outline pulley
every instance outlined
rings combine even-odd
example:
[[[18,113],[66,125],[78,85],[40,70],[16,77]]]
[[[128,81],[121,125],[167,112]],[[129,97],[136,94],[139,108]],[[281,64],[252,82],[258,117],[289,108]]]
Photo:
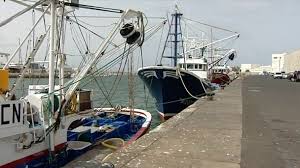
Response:
[[[120,31],[120,35],[121,34],[123,38],[127,38],[133,34],[135,33],[135,29],[133,24],[131,23],[125,23],[127,24],[123,25]]]
[[[135,43],[139,41],[141,38],[141,34],[140,30],[136,28],[136,26],[132,23],[128,23],[124,24],[121,28],[120,33],[123,38],[126,38],[126,43],[130,44],[130,45]]]
[[[231,53],[228,57],[231,61],[235,58],[235,53]]]

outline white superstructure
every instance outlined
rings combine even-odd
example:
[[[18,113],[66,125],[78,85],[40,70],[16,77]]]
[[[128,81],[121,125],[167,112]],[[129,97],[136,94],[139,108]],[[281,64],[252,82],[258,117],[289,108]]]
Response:
[[[197,75],[198,77],[206,79],[207,77],[207,69],[208,71],[207,61],[203,58],[197,58],[184,60],[182,57],[182,59],[178,59],[178,66],[183,69],[185,69]]]

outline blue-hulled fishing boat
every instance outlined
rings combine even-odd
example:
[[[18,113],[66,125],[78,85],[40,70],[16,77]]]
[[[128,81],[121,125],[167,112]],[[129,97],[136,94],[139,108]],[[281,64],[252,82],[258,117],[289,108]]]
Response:
[[[184,50],[184,43],[181,30],[181,20],[182,14],[176,9],[174,14],[172,14],[172,18],[170,24],[166,41],[163,51],[163,57],[172,59],[173,66],[159,65],[140,68],[138,72],[139,77],[143,80],[152,96],[156,99],[156,107],[159,114],[162,120],[165,120],[175,115],[193,103],[199,98],[206,95],[206,91],[209,87],[209,84],[203,79],[207,77],[207,63],[204,58],[200,58],[196,59],[190,63],[186,62],[186,58]],[[171,43],[171,48],[169,45],[171,55],[166,55],[165,51],[168,43]],[[194,72],[191,71],[193,68]]]

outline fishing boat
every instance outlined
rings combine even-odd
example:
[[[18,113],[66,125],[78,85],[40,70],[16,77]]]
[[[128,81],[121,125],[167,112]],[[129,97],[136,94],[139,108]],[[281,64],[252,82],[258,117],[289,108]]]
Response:
[[[149,128],[152,119],[150,113],[146,111],[138,109],[134,109],[132,104],[125,108],[120,106],[113,108],[93,107],[94,103],[91,100],[91,91],[80,89],[79,84],[92,81],[86,76],[100,59],[109,59],[117,60],[111,56],[115,55],[117,50],[123,50],[129,53],[143,44],[152,34],[163,26],[165,22],[149,30],[144,30],[144,26],[142,21],[143,13],[129,9],[124,11],[115,9],[84,5],[76,3],[64,2],[52,0],[41,0],[31,5],[25,4],[26,8],[15,15],[0,23],[0,27],[8,23],[13,19],[38,6],[46,7],[37,22],[41,20],[45,14],[50,14],[51,22],[50,26],[45,33],[41,35],[32,51],[30,55],[23,65],[23,71],[10,89],[9,84],[9,73],[6,67],[20,48],[20,45],[18,48],[0,72],[0,150],[0,168],[23,167],[60,167],[66,165],[67,163],[91,149],[98,144],[113,138],[118,138],[128,144],[132,142],[144,134]],[[56,51],[60,50],[63,54],[63,50],[56,48],[57,36],[57,23],[63,24],[66,20],[57,21],[58,18],[65,19],[68,15],[62,11],[66,10],[65,6],[74,7],[92,8],[97,10],[110,11],[121,14],[120,19],[100,45],[94,54],[90,55],[82,69],[69,82],[65,83],[64,80],[63,56],[59,60],[59,85],[55,85],[54,81],[55,75],[55,56],[62,56]],[[50,33],[49,66],[49,84],[45,86],[41,85],[33,85],[29,87],[28,93],[25,97],[17,98],[15,94],[29,66],[44,38],[49,31]],[[118,30],[125,41],[116,48],[107,50],[108,46],[112,43],[112,39],[117,36]],[[28,35],[24,39],[21,45],[25,42],[34,28],[38,24],[35,24]],[[65,26],[59,25],[60,29]],[[96,73],[93,70],[90,74]],[[122,54],[116,58],[121,58]]]
[[[223,55],[222,56],[218,55],[215,56],[215,60],[211,65],[210,69],[211,69],[210,79],[211,83],[213,83],[217,84],[222,87],[223,87],[229,84],[231,81],[232,80],[228,74],[230,73],[230,69],[227,65],[228,61],[231,61],[235,59],[236,55],[237,55],[235,50],[233,48]]]
[[[201,59],[194,60],[192,64],[185,62],[185,57],[179,56],[183,50],[183,43],[182,38],[181,25],[180,21],[182,16],[183,15],[176,10],[172,17],[166,42],[169,41],[173,42],[172,47],[173,51],[170,52],[173,54],[165,57],[173,59],[173,66],[165,66],[161,65],[155,66],[144,67],[138,70],[138,74],[148,88],[151,94],[156,100],[156,104],[157,110],[160,116],[161,120],[165,120],[175,115],[193,103],[199,98],[206,95],[206,89],[209,87],[207,83],[196,74],[188,70],[193,69],[201,74],[207,66]],[[195,63],[197,66],[197,71],[194,67]]]
[[[162,52],[162,58],[171,59],[171,65],[164,65],[160,64],[155,66],[151,66],[143,67],[138,70],[138,74],[145,84],[149,91],[156,101],[156,108],[162,121],[163,121],[175,115],[202,97],[208,94],[211,95],[212,89],[209,78],[210,73],[209,69],[212,68],[213,63],[208,61],[207,53],[213,45],[229,39],[235,38],[239,36],[238,32],[233,35],[214,41],[203,40],[199,41],[199,37],[194,38],[187,36],[189,35],[184,36],[182,30],[181,21],[183,17],[183,14],[179,12],[179,8],[176,8],[169,23],[169,28],[166,40]],[[169,47],[170,51],[168,53],[167,51]]]
[[[217,66],[212,69],[211,78],[211,82],[219,85],[222,86],[228,85],[231,81],[231,80],[228,74],[229,72],[229,71],[228,67],[218,66]]]
[[[27,70],[24,75],[24,78],[48,78],[49,76],[48,69],[42,64],[45,64],[45,62],[32,62]],[[23,70],[23,64],[17,64],[13,63],[8,65],[9,75],[10,78],[18,78],[22,72]],[[64,78],[70,78],[74,72],[72,68],[69,65],[65,64],[64,67]],[[58,74],[54,77],[58,78]],[[58,71],[57,69],[56,71]]]

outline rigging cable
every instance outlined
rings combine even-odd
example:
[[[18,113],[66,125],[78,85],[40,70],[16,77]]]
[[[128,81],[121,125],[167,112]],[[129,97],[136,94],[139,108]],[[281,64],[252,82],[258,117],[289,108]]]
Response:
[[[226,29],[219,27],[208,24],[201,22],[191,19],[183,17],[185,19],[196,23],[204,25],[209,27],[214,28],[225,31],[233,33],[237,33],[237,32],[227,29]]]
[[[69,6],[75,7],[88,9],[95,10],[103,11],[107,12],[118,13],[123,13],[124,11],[120,9],[109,8],[103,7],[94,6],[81,4],[76,3],[72,3],[64,2],[64,5]]]
[[[105,39],[105,38],[91,30],[79,23],[69,18],[70,21],[77,24],[78,25],[91,33],[95,35],[103,40]],[[115,47],[117,47],[119,46],[115,44],[112,42],[108,42],[111,44]]]
[[[155,61],[155,65],[157,65],[157,63],[159,55],[160,51],[159,53],[161,44],[164,31],[164,27],[163,27],[161,32],[160,39],[158,45],[157,55]]]
[[[86,47],[86,53],[90,53],[90,51],[87,43],[85,39],[80,26],[78,24],[78,28],[80,31],[81,35]],[[74,12],[73,11],[73,15],[77,23],[78,23],[77,17],[76,16]]]
[[[97,36],[102,38],[103,40],[103,37],[102,37],[88,29],[79,23],[78,24],[78,20],[74,12],[73,11],[73,15],[76,21],[70,20],[77,24],[81,34],[82,38],[83,39],[87,49],[86,54],[89,53],[90,53],[90,51],[88,47],[87,43],[84,37],[82,32],[81,27],[83,27],[87,30],[88,30],[94,34],[98,35]],[[108,98],[108,92],[106,93],[104,93],[104,91],[101,87],[99,83],[94,75],[91,75],[99,88],[101,91],[103,95],[107,100],[111,107],[113,107],[113,106],[109,99]],[[104,88],[105,88],[105,86],[102,80],[103,79],[100,79]],[[93,67],[96,68],[96,67],[97,66]],[[114,46],[116,46],[115,44]]]
[[[80,56],[86,55],[84,54],[82,53],[84,52],[82,52],[78,43],[77,41],[76,43],[76,39],[74,37],[75,32],[74,31],[72,25],[72,23],[70,23],[70,30],[72,39],[76,47],[80,54]]]
[[[71,81],[66,85],[62,88],[58,89],[52,92],[60,91],[58,90],[63,89],[68,87],[73,84],[84,81],[85,82],[90,82],[86,79],[88,79],[89,75],[95,74],[99,74],[98,75],[102,73],[102,71],[109,69],[112,65],[114,65],[120,61],[121,55],[120,55],[115,59],[114,59],[96,71],[91,73],[85,77],[82,78],[82,79],[75,81]],[[162,25],[160,26],[155,29],[157,30],[150,33],[149,34],[146,39],[147,40],[152,37],[154,33],[162,27]],[[113,49],[108,52],[111,52],[115,49]],[[124,44],[123,42],[122,44],[118,45],[120,46]],[[136,46],[132,46],[130,47],[134,47]],[[130,49],[125,50],[127,51]],[[165,24],[165,22],[162,23]]]
[[[161,55],[160,64],[162,64],[162,61],[166,46],[168,42],[168,40],[170,33],[173,20],[173,16],[170,23],[168,18],[169,27],[166,39],[165,41],[163,50]]]
[[[114,23],[106,25],[100,25],[102,26],[98,25],[93,25],[79,19],[78,20],[78,16],[76,16],[77,20],[78,21],[89,26],[97,28],[100,27],[104,28],[102,27],[110,27],[115,25],[118,23]],[[71,20],[70,17],[69,19]]]
[[[126,49],[126,42],[125,45],[123,53],[122,53],[120,65],[118,69],[116,78],[115,79],[109,92],[109,95],[111,95],[110,97],[111,99],[114,95],[116,91],[118,84],[119,86],[120,81],[123,76],[124,70],[124,68],[127,63],[128,55],[126,55],[126,59],[124,65],[124,66],[121,72],[122,72],[120,77],[119,78],[118,82],[116,84],[116,81],[119,75],[122,65],[124,57],[124,56]]]

